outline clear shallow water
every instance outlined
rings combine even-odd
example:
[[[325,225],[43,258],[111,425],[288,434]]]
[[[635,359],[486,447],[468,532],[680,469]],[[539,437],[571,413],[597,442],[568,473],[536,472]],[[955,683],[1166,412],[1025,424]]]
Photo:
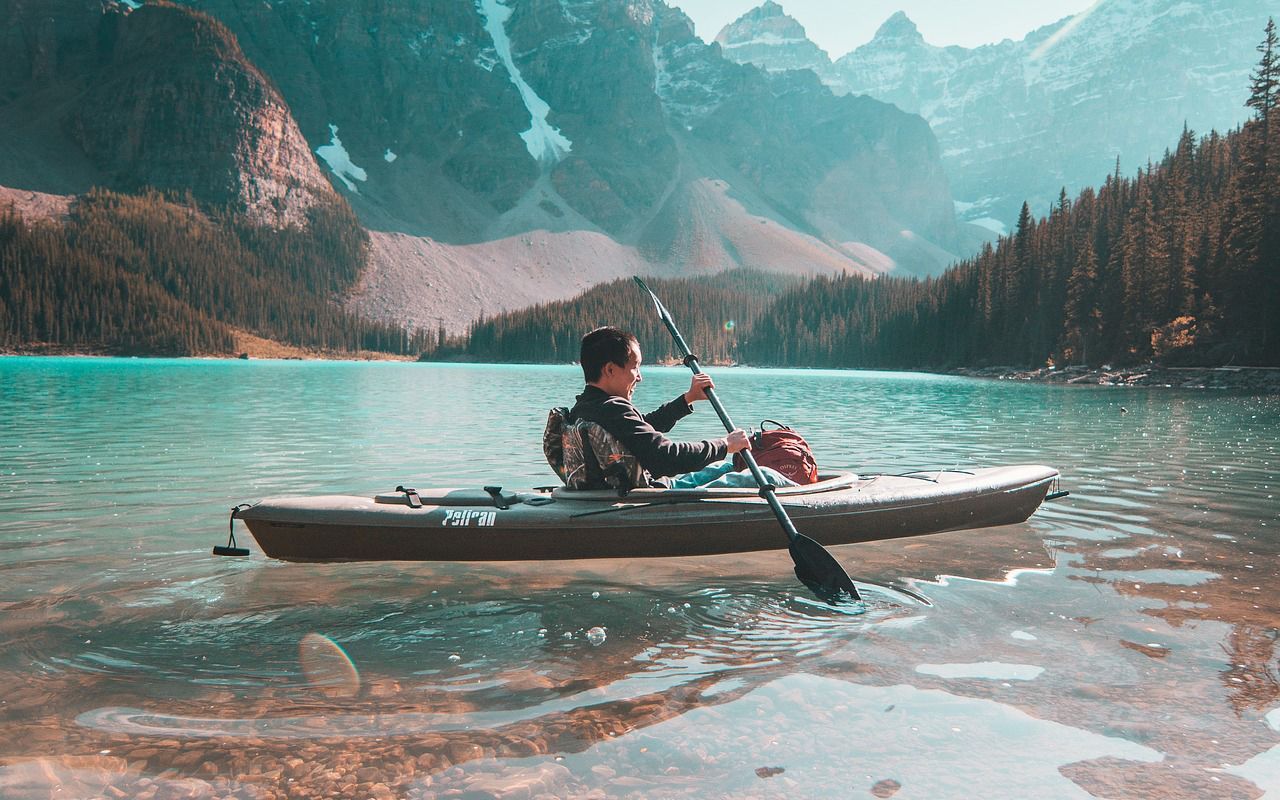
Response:
[[[854,576],[910,583],[932,606],[873,587],[866,609],[832,609],[809,599],[792,577],[786,553],[622,563],[294,565],[253,558],[213,559],[231,505],[273,494],[384,491],[398,484],[531,486],[551,482],[538,448],[547,406],[569,402],[580,381],[575,368],[340,363],[0,358],[0,686],[0,797],[546,796],[671,797],[1231,797],[1280,796],[1280,602],[1276,598],[1280,400],[1199,392],[1031,385],[901,373],[722,370],[713,374],[739,425],[775,416],[805,432],[824,466],[869,472],[1029,462],[1058,466],[1072,497],[1046,506],[1023,525],[835,549]],[[652,408],[688,386],[686,370],[648,368],[636,400]],[[714,415],[703,407],[676,430],[685,439],[720,435]]]

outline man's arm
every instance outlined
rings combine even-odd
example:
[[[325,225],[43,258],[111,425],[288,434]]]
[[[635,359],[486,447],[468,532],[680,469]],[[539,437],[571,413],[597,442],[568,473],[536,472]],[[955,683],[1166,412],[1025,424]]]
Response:
[[[669,432],[677,422],[693,412],[693,407],[683,394],[642,417],[644,421],[657,430],[664,433]]]
[[[698,470],[713,462],[725,458],[728,452],[728,444],[725,438],[694,442],[676,442],[663,435],[663,430],[667,430],[692,409],[680,396],[649,415],[642,417],[632,404],[621,398],[615,398],[603,404],[610,407],[608,418],[600,421],[607,431],[620,441],[639,461],[642,466],[656,477],[670,476]],[[653,418],[666,425],[665,429],[648,421]]]
[[[667,432],[681,419],[693,411],[693,403],[707,399],[707,390],[714,388],[714,382],[710,375],[699,372],[692,376],[689,390],[658,409],[644,416],[645,420],[660,431]]]

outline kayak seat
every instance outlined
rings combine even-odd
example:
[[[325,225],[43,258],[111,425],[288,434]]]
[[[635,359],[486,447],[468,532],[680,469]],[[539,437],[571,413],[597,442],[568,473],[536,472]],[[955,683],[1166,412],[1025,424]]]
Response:
[[[622,495],[638,487],[650,487],[652,479],[626,447],[597,423],[583,420],[569,422],[569,408],[557,407],[550,410],[543,438],[543,447],[548,463],[568,488],[581,490],[596,489],[610,489]]]

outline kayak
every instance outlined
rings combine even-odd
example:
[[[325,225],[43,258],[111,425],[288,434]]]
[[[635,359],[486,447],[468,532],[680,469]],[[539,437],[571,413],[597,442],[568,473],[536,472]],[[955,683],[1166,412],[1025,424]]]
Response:
[[[755,488],[635,489],[622,496],[611,490],[572,490],[562,487],[509,491],[499,487],[416,490],[397,487],[397,492],[368,496],[334,495],[272,498],[235,508],[231,520],[241,519],[267,556],[288,561],[508,561],[695,556],[782,549],[788,541],[766,501]],[[920,471],[897,475],[823,474],[815,484],[777,489],[775,494],[800,532],[824,545],[842,545],[1017,523],[1026,520],[1041,504],[1059,477],[1057,470],[1036,464],[961,470]]]

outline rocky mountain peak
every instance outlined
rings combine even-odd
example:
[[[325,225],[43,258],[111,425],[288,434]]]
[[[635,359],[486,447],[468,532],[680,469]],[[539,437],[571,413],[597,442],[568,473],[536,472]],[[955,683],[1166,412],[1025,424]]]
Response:
[[[908,45],[923,44],[924,40],[915,23],[902,11],[897,11],[886,20],[875,33],[872,42],[886,45],[901,46]]]
[[[808,39],[805,30],[797,20],[786,14],[781,5],[770,0],[749,11],[722,29],[714,40],[724,46],[739,44],[761,39],[767,37],[783,41]]]
[[[1229,129],[1245,119],[1244,97],[1263,24],[1273,14],[1276,0],[1104,0],[1068,18],[1030,32],[1026,37],[973,48],[929,45],[905,14],[893,14],[871,41],[836,62],[833,78],[823,78],[834,91],[864,94],[925,116],[936,134],[963,218],[1001,233],[1014,225],[1024,200],[1036,214],[1044,214],[1065,185],[1069,195],[1103,180],[1120,156],[1122,170],[1132,170],[1174,146],[1185,123],[1198,132]]]
[[[40,31],[36,47],[2,48],[8,57],[0,73],[0,136],[21,158],[0,165],[0,184],[78,194],[96,185],[130,193],[146,187],[189,194],[212,207],[234,210],[266,225],[283,226],[301,223],[315,203],[336,199],[274,83],[246,58],[235,35],[218,18],[172,3],[123,4],[70,0],[50,0],[40,3],[9,3],[9,32]]]
[[[786,14],[781,5],[770,0],[749,11],[722,29],[714,39],[727,57],[739,63],[752,63],[772,72],[801,69],[809,69],[824,77],[830,70],[831,62],[828,54],[809,39],[803,26],[794,18]]]

